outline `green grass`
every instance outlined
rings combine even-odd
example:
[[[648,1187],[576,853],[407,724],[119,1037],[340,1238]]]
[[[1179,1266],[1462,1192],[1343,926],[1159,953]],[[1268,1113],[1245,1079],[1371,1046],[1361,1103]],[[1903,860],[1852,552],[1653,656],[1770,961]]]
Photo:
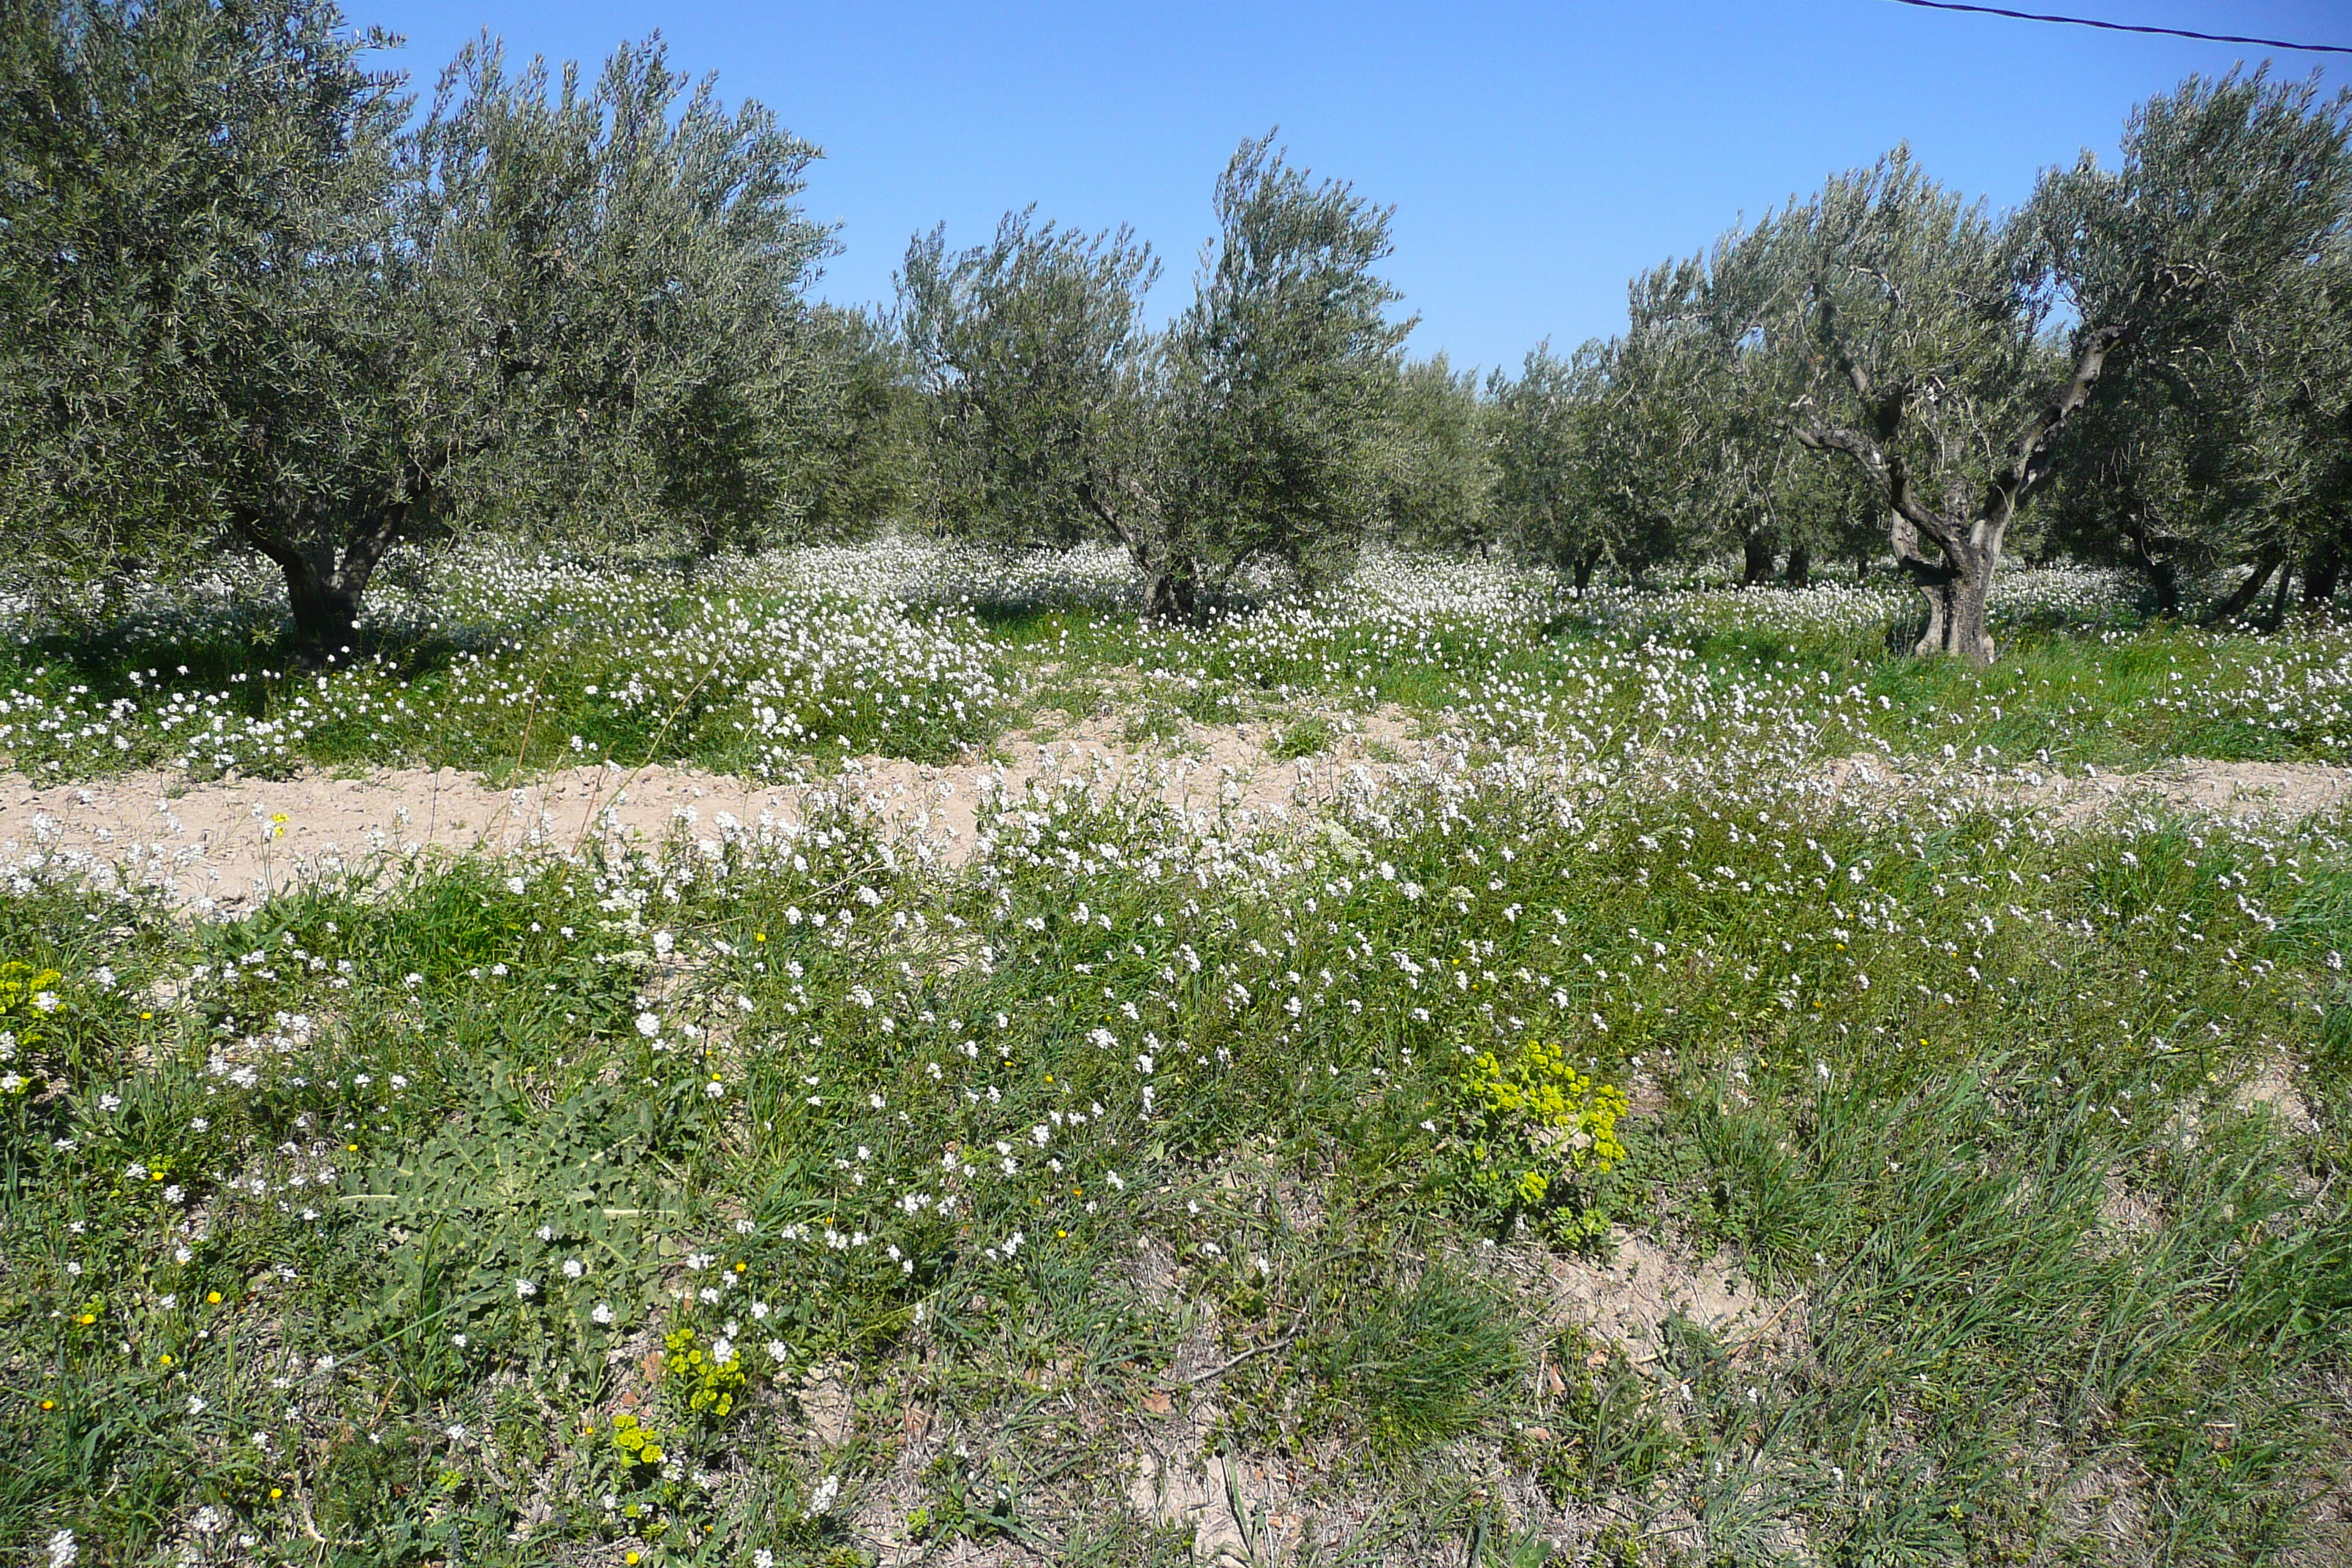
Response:
[[[1315,754],[1329,748],[1338,737],[1328,719],[1319,714],[1308,714],[1291,722],[1276,735],[1267,752],[1276,761],[1287,761]]]
[[[204,773],[415,763],[508,775],[581,761],[662,762],[774,774],[857,752],[944,763],[1045,714],[1121,714],[1138,744],[1169,741],[1185,725],[1271,721],[1286,755],[1307,754],[1329,714],[1395,705],[1428,721],[1538,750],[1571,736],[1639,736],[1644,745],[1703,751],[1728,703],[1759,714],[1790,743],[1820,755],[1864,749],[2000,768],[2137,771],[2176,758],[2341,762],[2352,748],[2346,637],[2331,626],[2300,626],[2269,637],[2140,620],[2112,608],[2066,618],[2028,603],[2001,632],[2002,659],[1986,671],[1908,658],[1900,597],[1823,608],[1771,592],[1556,602],[1524,589],[1508,601],[1342,599],[1181,628],[1145,624],[1131,613],[832,597],[757,581],[724,595],[683,593],[669,580],[554,576],[412,617],[375,635],[351,667],[303,671],[289,664],[269,619],[247,609],[44,634],[0,655],[0,687],[19,715],[0,748],[30,774],[59,781],[163,762]],[[1628,672],[1642,662],[1672,671],[1663,686]]]
[[[988,849],[952,872],[895,851],[873,823],[829,807],[791,832],[599,860],[462,861],[285,895],[231,921],[16,875],[0,900],[0,1549],[33,1562],[68,1530],[84,1563],[712,1563],[866,1564],[899,1550],[1074,1565],[1190,1562],[1193,1523],[1151,1510],[1142,1454],[1265,1563],[2301,1563],[2344,1557],[2352,1128],[2352,859],[2336,816],[2284,825],[2141,814],[2066,829],[1997,795],[1835,801],[1804,787],[1822,756],[1881,746],[1914,767],[2136,770],[2171,757],[2338,758],[2337,634],[2230,637],[2118,621],[2022,620],[1988,672],[1894,656],[1885,618],[1789,609],[1770,595],[1601,603],[1533,623],[1461,610],[1268,616],[1185,632],[1104,613],[979,607],[967,623],[742,591],[733,602],[645,588],[423,642],[325,700],[234,626],[171,667],[152,640],[20,647],[5,679],[94,723],[151,680],[288,729],[247,733],[239,767],[437,760],[501,773],[584,756],[815,770],[845,749],[941,757],[1057,708],[1167,745],[1198,724],[1268,723],[1278,757],[1321,752],[1354,713],[1392,702],[1491,759],[1513,745],[1574,763],[1549,786],[1494,776],[1394,789],[1282,837],[1182,824],[1151,799],[1042,788],[987,817]],[[1671,1312],[1654,1338],[1588,1302],[1634,1289],[1627,1261],[1750,1281],[1759,1301],[1738,1327]],[[174,753],[152,718],[36,731],[44,776],[82,776]],[[786,616],[829,616],[824,679],[752,689]],[[759,706],[792,702],[824,746],[787,755]]]
[[[959,879],[888,869],[866,830],[845,818],[784,847],[633,867],[457,868],[362,896],[311,892],[221,927],[57,891],[0,902],[0,950],[66,976],[16,1068],[38,1080],[5,1101],[5,1435],[17,1454],[0,1516],[25,1548],[70,1527],[96,1562],[159,1561],[207,1506],[270,1562],[605,1559],[627,1542],[658,1561],[856,1562],[875,1530],[1081,1562],[1161,1551],[1166,1531],[1125,1506],[1132,1436],[1217,1402],[1207,1450],[1276,1459],[1299,1478],[1288,1510],[1393,1562],[1547,1531],[1571,1562],[1610,1539],[1769,1563],[1800,1538],[1853,1562],[2095,1560],[2114,1531],[2173,1561],[2269,1561],[2311,1539],[2317,1497],[2345,1479],[2340,1373],[2352,1293],[2344,1195],[2346,860],[2325,831],[2254,837],[2184,825],[2063,838],[1979,812],[1871,824],[1788,796],[1624,792],[1587,802],[1572,825],[1533,795],[1409,803],[1358,852],[1220,864],[1140,805],[1069,804]],[[1696,1255],[1718,1250],[1786,1303],[1785,1330],[1748,1345],[1684,1324],[1655,1347],[1587,1338],[1498,1258],[1541,1249],[1459,1180],[1432,1114],[1459,1090],[1463,1048],[1528,1036],[1558,1040],[1599,1079],[1645,1089],[1611,1218]],[[671,1329],[720,1338],[730,1321],[751,1377],[740,1416],[697,1422],[638,1366]],[[597,1422],[627,1409],[662,1431],[679,1472],[617,1468]],[[2274,1059],[2288,1062],[2320,1126],[2305,1134],[2233,1091]]]

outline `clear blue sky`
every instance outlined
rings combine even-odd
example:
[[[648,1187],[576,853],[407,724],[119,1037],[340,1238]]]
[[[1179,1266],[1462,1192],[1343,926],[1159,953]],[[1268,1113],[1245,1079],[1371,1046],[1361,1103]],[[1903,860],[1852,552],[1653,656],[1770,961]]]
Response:
[[[1633,271],[1702,246],[1743,211],[1751,216],[1906,139],[1936,175],[2002,207],[2024,197],[2037,170],[2091,148],[2110,159],[2127,108],[2193,71],[2221,72],[2248,52],[2234,47],[1926,11],[1876,0],[1683,0],[1401,5],[1369,4],[763,4],[715,0],[683,7],[611,0],[346,0],[353,22],[385,25],[411,40],[401,63],[425,83],[467,38],[485,28],[506,38],[510,56],[600,60],[614,43],[660,29],[679,68],[715,71],[726,98],[757,97],[824,151],[807,193],[811,215],[838,224],[843,253],[829,262],[820,292],[844,303],[884,300],[910,234],[945,220],[951,244],[981,239],[1004,210],[1035,202],[1042,215],[1091,229],[1128,221],[1169,260],[1155,304],[1163,315],[1189,296],[1193,254],[1209,233],[1211,184],[1239,140],[1278,124],[1295,160],[1397,207],[1391,278],[1423,321],[1411,347],[1491,367],[1549,336],[1560,347],[1617,329]],[[2348,0],[2006,0],[2012,7],[2318,42],[2352,43]],[[2280,54],[2276,69],[2298,77],[2324,64],[2331,87],[2352,81],[2352,58]]]

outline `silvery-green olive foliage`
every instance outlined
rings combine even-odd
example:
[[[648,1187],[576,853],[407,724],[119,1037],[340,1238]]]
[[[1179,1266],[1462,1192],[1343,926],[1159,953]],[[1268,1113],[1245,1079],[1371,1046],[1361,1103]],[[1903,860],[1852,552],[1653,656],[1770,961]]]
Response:
[[[1589,342],[1565,361],[1543,346],[1528,355],[1517,377],[1494,374],[1486,389],[1497,477],[1495,503],[1499,525],[1525,555],[1551,562],[1582,590],[1604,560],[1638,578],[1654,567],[1741,548],[1748,557],[1748,581],[1760,581],[1785,551],[1791,582],[1808,578],[1811,555],[1853,554],[1871,509],[1854,480],[1790,438],[1782,371],[1752,330],[1722,331],[1704,258],[1666,264],[1636,279],[1630,290],[1628,330],[1614,339]]]
[[[2143,574],[2161,616],[2180,612],[2184,580],[2236,560],[2245,543],[2240,523],[2258,513],[2263,500],[2256,472],[2237,459],[2248,436],[2242,397],[2217,398],[2217,375],[2201,375],[2193,383],[2158,374],[2126,374],[2090,404],[2065,435],[2052,483],[2042,500],[2045,549],[2081,559],[2126,564]]]
[[[802,507],[793,483],[829,367],[800,295],[833,243],[796,205],[815,148],[788,133],[756,102],[727,110],[710,77],[694,84],[669,67],[660,42],[618,48],[592,84],[571,64],[553,74],[540,59],[509,75],[493,40],[469,46],[443,76],[428,116],[401,147],[393,199],[409,275],[401,302],[420,320],[406,391],[409,428],[453,455],[446,477],[471,512],[506,510],[535,523],[576,524],[706,550],[758,542]]]
[[[1146,296],[1160,272],[1157,258],[1126,228],[1091,236],[1036,222],[1034,208],[1004,216],[989,244],[950,253],[943,226],[912,241],[898,279],[900,325],[929,403],[929,510],[940,527],[1007,546],[1066,545],[1107,533],[1126,542],[1139,570],[1150,571],[1140,515],[1151,510],[1161,457],[1161,348],[1144,320]]]
[[[2260,324],[2263,315],[2305,292],[2310,273],[2343,238],[2352,203],[2352,165],[2346,162],[2352,90],[2323,102],[2315,82],[2273,82],[2261,71],[2215,79],[2195,78],[2136,107],[2126,127],[2119,166],[2105,170],[2088,152],[2071,168],[2046,173],[2020,220],[2020,240],[2053,290],[2084,323],[2133,322],[2134,358],[2140,363],[2192,363],[2210,354],[2232,329]]]
[[[1475,371],[1455,372],[1443,351],[1429,359],[1412,362],[1402,367],[1387,422],[1387,468],[1381,483],[1381,529],[1390,538],[1420,547],[1486,550],[1498,541],[1495,507],[1496,459],[1490,417],[1480,398]]]
[[[466,49],[415,125],[397,78],[361,68],[362,45],[324,0],[53,0],[10,7],[0,28],[1,298],[27,330],[10,335],[0,408],[1,476],[16,536],[63,563],[104,569],[129,559],[187,558],[224,544],[263,553],[285,572],[299,643],[316,655],[348,640],[373,566],[392,542],[479,526],[549,528],[707,546],[746,540],[793,514],[817,374],[797,295],[831,241],[794,205],[813,150],[753,103],[725,112],[708,80],[690,93],[656,43],[618,50],[593,85],[537,65],[511,76],[488,40]]]
[[[1677,381],[1690,401],[1685,419],[1695,457],[1689,481],[1687,552],[1739,552],[1744,585],[1754,586],[1770,578],[1777,560],[1786,560],[1781,581],[1790,585],[1807,585],[1814,559],[1874,553],[1886,548],[1885,506],[1865,469],[1792,437],[1787,415],[1799,392],[1790,385],[1790,364],[1770,353],[1756,333],[1733,342],[1712,335],[1717,321],[1694,298],[1689,321],[1704,331],[1679,340]]]
[[[1528,353],[1516,379],[1496,371],[1486,384],[1497,474],[1496,504],[1500,523],[1521,554],[1553,564],[1581,595],[1604,561],[1638,579],[1653,567],[1688,555],[1697,529],[1696,490],[1701,469],[1692,459],[1696,438],[1685,363],[1654,335],[1631,332],[1614,339],[1588,341],[1563,361],[1545,344]]]
[[[408,492],[377,421],[357,417],[397,340],[373,279],[393,254],[385,198],[404,103],[394,82],[361,68],[360,46],[331,6],[276,0],[231,11],[205,0],[63,0],[0,9],[0,490],[13,544],[39,554],[47,572],[93,571],[130,555],[161,566],[198,555],[230,521],[232,507],[400,507]],[[354,467],[382,465],[380,496],[352,495]]]
[[[2051,385],[2038,339],[2051,300],[2035,283],[2020,231],[1936,184],[1899,148],[1872,167],[1831,179],[1817,195],[1725,237],[1711,258],[1707,290],[1717,336],[1771,368],[1765,378],[1786,393],[1788,426],[1800,445],[1853,462],[1886,499],[1896,560],[1927,596],[1930,618],[1917,651],[1951,653],[1982,664],[1995,656],[1985,625],[1986,601],[2005,536],[2021,500],[2046,475],[2054,437],[2088,396],[2126,329],[2105,322],[2083,328],[2063,384]]]
[[[1785,367],[1771,355],[1759,351],[1755,333],[1711,309],[1706,258],[1667,263],[1633,280],[1623,360],[1647,366],[1652,403],[1672,407],[1673,452],[1658,454],[1661,470],[1673,476],[1675,496],[1659,509],[1675,523],[1663,548],[1679,556],[1737,549],[1744,557],[1743,581],[1750,586],[1767,579],[1780,551],[1806,549],[1799,535],[1807,511],[1801,491],[1820,459],[1790,440],[1786,420]]]
[[[915,239],[899,277],[900,318],[931,402],[933,515],[942,528],[1010,545],[1107,537],[1129,552],[1152,614],[1189,615],[1251,564],[1275,564],[1310,585],[1345,563],[1380,508],[1386,459],[1382,426],[1398,378],[1398,350],[1412,323],[1388,321],[1384,309],[1398,297],[1371,269],[1388,254],[1390,213],[1286,163],[1269,138],[1244,142],[1217,184],[1220,237],[1203,255],[1192,303],[1162,332],[1146,325],[1142,302],[1159,267],[1126,229],[1089,237],[1010,214],[990,244],[950,254],[940,232]]]
[[[1603,484],[1613,494],[1619,516],[1611,551],[1636,576],[1651,565],[1711,553],[1754,527],[1769,505],[1753,484],[1773,455],[1743,445],[1742,388],[1705,311],[1703,269],[1688,261],[1664,265],[1632,280],[1627,326],[1610,357],[1612,395],[1602,424]]]
[[[1393,209],[1375,206],[1341,181],[1314,182],[1307,171],[1290,166],[1269,135],[1242,143],[1219,180],[1214,202],[1221,233],[1202,258],[1192,302],[1168,331],[1171,461],[1160,521],[1171,566],[1171,608],[1190,609],[1194,583],[1219,591],[1253,563],[1276,562],[1307,585],[1327,581],[1349,563],[1380,503],[1383,435],[1402,343],[1416,320],[1390,320],[1386,309],[1402,298],[1374,269],[1391,254]]]
[[[2190,79],[2134,110],[2114,170],[2089,157],[2045,175],[2020,221],[2046,286],[2081,322],[2119,326],[2129,351],[2103,392],[2095,423],[2069,440],[2069,451],[2104,481],[2070,486],[2066,511],[2070,543],[2136,562],[2148,571],[2161,604],[2176,603],[2178,571],[2244,560],[2256,565],[2238,610],[2294,555],[2306,555],[2309,587],[2333,576],[2347,522],[2346,441],[2352,437],[2352,356],[2347,354],[2346,261],[2352,230],[2352,94],[2322,99],[2315,81],[2274,82],[2262,73]]]
[[[809,454],[795,463],[801,476],[793,487],[801,508],[795,527],[774,529],[771,538],[845,542],[867,538],[913,511],[921,481],[925,436],[918,363],[892,321],[881,311],[819,303],[807,311],[807,329],[814,340],[811,360],[822,380],[796,414],[814,413],[816,421]]]
[[[1486,388],[1496,474],[1495,507],[1498,526],[1518,553],[1551,563],[1571,575],[1580,595],[1607,551],[1607,536],[1597,498],[1600,399],[1605,395],[1609,345],[1594,341],[1564,360],[1551,352],[1548,342],[1528,352],[1516,378],[1498,369],[1490,374]]]
[[[1832,455],[1807,452],[1788,467],[1776,498],[1777,517],[1781,526],[1780,542],[1789,553],[1781,580],[1790,586],[1809,586],[1815,565],[1832,560],[1850,561],[1866,574],[1871,559],[1884,556],[1889,538],[1885,499],[1864,470]]]

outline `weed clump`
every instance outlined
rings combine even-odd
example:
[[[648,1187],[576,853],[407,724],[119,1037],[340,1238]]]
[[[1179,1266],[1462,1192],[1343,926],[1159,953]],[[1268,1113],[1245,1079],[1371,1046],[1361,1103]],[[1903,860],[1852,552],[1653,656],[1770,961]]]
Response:
[[[655,1428],[642,1424],[635,1415],[625,1412],[614,1416],[610,1436],[614,1450],[627,1469],[658,1468],[667,1457],[660,1435]]]
[[[1522,1370],[1523,1362],[1504,1302],[1489,1289],[1441,1264],[1431,1263],[1408,1288],[1400,1281],[1379,1281],[1381,1288],[1349,1292],[1340,1302],[1337,1321],[1308,1340],[1306,1359],[1348,1407],[1343,1427],[1353,1429],[1382,1454],[1399,1457],[1421,1452],[1475,1429],[1500,1389]]]
[[[1623,1090],[1575,1069],[1557,1043],[1530,1039],[1517,1047],[1478,1051],[1451,1084],[1452,1136],[1442,1145],[1442,1181],[1456,1204],[1489,1225],[1508,1227],[1522,1222],[1547,1237],[1571,1246],[1588,1245],[1605,1236],[1625,1192],[1627,1151],[1619,1135],[1619,1123],[1630,1107]]]
[[[691,1329],[680,1328],[666,1336],[665,1374],[672,1399],[697,1420],[709,1426],[721,1426],[736,1413],[739,1399],[750,1382],[736,1345],[722,1336],[706,1347]]]
[[[38,1021],[58,1009],[59,1003],[54,988],[63,977],[58,970],[37,968],[21,960],[0,962],[0,1094],[18,1097],[33,1088],[37,1079],[21,1070],[44,1038],[44,1032],[37,1026]]]

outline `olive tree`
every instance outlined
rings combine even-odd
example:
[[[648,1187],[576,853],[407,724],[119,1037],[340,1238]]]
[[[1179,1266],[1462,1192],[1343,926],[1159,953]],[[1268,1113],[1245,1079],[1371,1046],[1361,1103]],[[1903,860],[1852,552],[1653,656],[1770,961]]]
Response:
[[[2077,331],[2059,384],[2042,381],[2036,339],[2050,301],[2033,287],[2017,231],[1935,183],[1899,148],[1872,167],[1831,179],[1819,195],[1727,237],[1713,255],[1707,288],[1718,335],[1770,358],[1789,393],[1789,426],[1800,445],[1853,462],[1885,500],[1896,562],[1927,598],[1930,617],[1916,650],[1990,663],[1996,653],[1986,626],[1987,601],[2007,532],[2027,494],[2047,476],[2053,443],[2087,398],[2129,328],[2125,322],[2086,320]]]
[[[1883,501],[1864,474],[1853,466],[1823,454],[1807,453],[1786,472],[1779,503],[1786,531],[1786,555],[1781,573],[1782,584],[1791,587],[1810,587],[1816,563],[1836,559],[1854,562],[1858,577],[1867,574],[1869,562],[1882,551],[1887,540]]]
[[[1710,307],[1706,258],[1667,263],[1634,279],[1629,290],[1629,322],[1625,342],[1648,367],[1645,415],[1672,443],[1672,456],[1660,452],[1655,462],[1673,476],[1671,511],[1679,523],[1671,548],[1684,557],[1736,550],[1742,555],[1742,584],[1752,587],[1769,581],[1784,549],[1801,578],[1809,573],[1803,489],[1816,461],[1790,439],[1783,415],[1788,394],[1784,367],[1738,321],[1728,323]]]
[[[2117,166],[2106,170],[2087,153],[2074,167],[2047,173],[2021,219],[2047,287],[2081,322],[2119,334],[2129,353],[2102,396],[2114,402],[2075,447],[2106,494],[2073,497],[2072,521],[2097,519],[2116,531],[2110,545],[2148,569],[2161,603],[2177,603],[2179,568],[2242,561],[2253,570],[2223,612],[2241,611],[2303,552],[2323,582],[2340,553],[2340,447],[2352,376],[2341,323],[2347,226],[2352,224],[2352,93],[2322,100],[2315,81],[2273,82],[2259,72],[2189,81],[2136,108],[2126,126]]]
[[[923,452],[922,409],[913,357],[889,321],[875,311],[819,304],[807,316],[819,382],[807,401],[814,426],[793,489],[800,509],[790,536],[799,540],[845,541],[868,537],[909,511],[919,487]]]
[[[1147,582],[1158,569],[1145,520],[1156,508],[1162,453],[1162,352],[1144,318],[1145,298],[1160,269],[1150,248],[1125,228],[1091,236],[1036,222],[1033,209],[1005,216],[990,243],[956,253],[947,249],[944,226],[912,241],[898,279],[900,323],[928,402],[929,510],[949,531],[1008,546],[1066,545],[1101,536],[1119,541]]]
[[[1455,372],[1444,352],[1403,365],[1392,395],[1386,433],[1388,468],[1381,485],[1381,526],[1390,537],[1413,545],[1486,552],[1498,541],[1493,499],[1496,473],[1489,411],[1481,401],[1475,371]]]
[[[2286,437],[2289,488],[2302,497],[2300,542],[2305,552],[2304,599],[2315,608],[2333,602],[2352,549],[2352,236],[2338,235],[2331,241],[2326,258],[2315,268],[2304,316],[2310,330],[2294,337],[2294,374],[2269,383],[2275,394],[2263,406],[2279,414],[2274,428]]]
[[[835,384],[828,335],[800,299],[832,240],[797,205],[815,148],[791,135],[756,101],[726,110],[709,76],[695,82],[670,68],[660,42],[617,48],[591,84],[573,65],[552,73],[540,59],[509,75],[493,41],[463,51],[396,164],[392,212],[409,269],[392,302],[408,335],[407,395],[400,426],[425,463],[437,459],[455,504],[535,525],[649,540],[698,552],[757,544],[789,525],[808,500],[795,489]]]
[[[1596,466],[1588,459],[1597,437],[1608,345],[1595,342],[1565,361],[1551,352],[1548,342],[1528,352],[1516,378],[1497,368],[1486,383],[1496,478],[1494,506],[1499,528],[1520,554],[1547,563],[1570,576],[1580,596],[1609,545],[1604,511],[1594,503]]]
[[[1696,494],[1702,469],[1693,459],[1693,428],[1679,360],[1651,336],[1631,333],[1615,339],[1588,341],[1564,361],[1542,344],[1528,354],[1516,379],[1497,372],[1487,384],[1496,468],[1496,511],[1521,553],[1551,563],[1581,596],[1602,563],[1612,561],[1638,581],[1650,568],[1692,554],[1697,536]]]
[[[411,498],[405,477],[384,471],[379,495],[336,494],[352,482],[339,414],[365,398],[391,333],[371,278],[393,255],[386,206],[404,105],[394,82],[360,68],[359,47],[331,6],[281,0],[233,9],[203,0],[58,0],[0,8],[0,475],[11,540],[51,572],[88,571],[129,555],[159,566],[193,558],[230,528],[233,509],[283,513],[295,534],[323,507],[402,515]],[[390,470],[374,420],[360,438]]]
[[[2106,395],[2093,401],[2065,436],[2053,479],[2042,504],[2046,546],[2081,560],[2121,564],[2141,574],[2159,616],[2172,617],[2182,610],[2184,584],[2237,556],[2243,545],[2241,524],[2260,510],[2259,487],[2238,458],[2245,450],[2244,402],[2234,395],[2200,409],[2217,389],[2207,380],[2195,387],[2154,373],[2119,375]]]
[[[1167,333],[1168,461],[1157,525],[1171,608],[1190,613],[1198,585],[1220,592],[1252,563],[1275,563],[1308,586],[1347,567],[1379,508],[1382,432],[1402,344],[1415,322],[1385,313],[1402,296],[1374,270],[1391,254],[1393,209],[1374,205],[1340,180],[1314,181],[1307,171],[1290,166],[1270,135],[1241,144],[1215,187],[1219,236],[1203,255],[1192,300]]]
[[[1398,297],[1372,270],[1388,253],[1390,213],[1286,163],[1269,138],[1244,142],[1217,184],[1218,237],[1203,254],[1192,304],[1163,331],[1150,330],[1141,305],[1158,268],[1127,230],[1087,237],[1012,214],[990,244],[951,254],[939,232],[914,241],[899,277],[902,321],[932,401],[936,516],[943,527],[1010,544],[1115,540],[1134,563],[1150,615],[1190,616],[1253,564],[1273,565],[1310,584],[1345,563],[1380,506],[1384,419],[1408,323],[1390,322],[1384,309]]]
[[[708,79],[690,93],[656,45],[618,50],[592,86],[537,64],[509,76],[490,42],[466,50],[415,123],[397,79],[361,68],[362,44],[325,0],[49,0],[6,10],[0,123],[0,297],[26,326],[5,346],[5,483],[13,532],[63,568],[124,559],[185,559],[221,545],[262,553],[283,571],[299,647],[315,658],[348,640],[373,568],[394,542],[494,525],[676,538],[694,548],[744,541],[791,504],[811,378],[800,289],[830,241],[794,205],[813,150],[754,103],[725,112]]]

